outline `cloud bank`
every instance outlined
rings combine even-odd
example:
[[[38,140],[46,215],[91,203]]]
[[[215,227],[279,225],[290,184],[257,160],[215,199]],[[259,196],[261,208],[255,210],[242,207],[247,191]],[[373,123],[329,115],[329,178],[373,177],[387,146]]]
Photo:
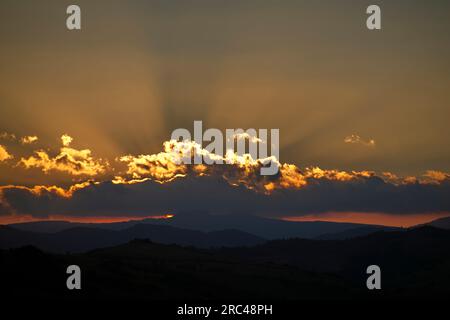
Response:
[[[100,159],[98,160],[93,158],[89,149],[77,150],[69,146],[73,139],[67,135],[62,135],[61,140],[64,147],[61,147],[58,155],[51,157],[46,151],[42,150],[35,151],[33,156],[26,158],[22,158],[18,164],[28,168],[39,168],[46,173],[52,170],[65,172],[75,176],[85,175],[86,176],[95,176],[105,172],[108,163]]]
[[[65,191],[56,187],[27,188],[14,186],[1,187],[3,214],[27,214],[36,217],[45,217],[49,215],[106,216],[124,215],[145,216],[170,212],[175,213],[198,210],[214,213],[247,213],[278,217],[295,216],[318,213],[335,212],[381,212],[395,214],[450,212],[450,184],[448,180],[439,184],[419,183],[395,185],[376,176],[360,177],[345,181],[323,178],[308,178],[305,186],[298,188],[276,190],[269,194],[257,192],[242,185],[230,185],[225,179],[215,176],[190,176],[163,184],[152,180],[129,184],[108,182],[96,183],[88,183]]]
[[[264,163],[247,155],[242,156],[227,154],[225,164],[201,165],[180,164],[177,158],[184,155],[171,152],[178,143],[177,151],[189,146],[206,157],[218,157],[192,142],[167,141],[163,152],[151,155],[127,156],[120,157],[117,161],[126,163],[127,170],[108,181],[86,181],[65,189],[55,186],[42,186],[26,187],[13,185],[0,187],[0,212],[4,215],[29,215],[42,218],[52,215],[75,216],[145,216],[170,212],[175,213],[198,210],[214,213],[248,213],[276,217],[296,216],[332,212],[380,212],[397,215],[405,214],[450,212],[450,174],[438,171],[429,171],[420,177],[399,177],[387,171],[380,175],[370,171],[352,171],[326,170],[316,167],[301,169],[294,165],[276,162],[280,170],[276,176],[260,176],[259,169]],[[82,172],[96,174],[104,168],[92,159],[88,150],[75,150],[65,145],[56,158],[50,158],[43,154],[27,159],[24,164],[41,166],[45,170],[68,170],[75,174]]]
[[[49,216],[98,217],[115,217],[127,215],[135,217],[192,211],[200,211],[214,213],[243,213],[277,217],[291,217],[332,212],[380,212],[393,215],[440,213],[450,213],[450,175],[444,172],[429,170],[419,177],[401,177],[389,172],[377,173],[370,171],[353,171],[327,170],[316,167],[300,168],[293,164],[281,163],[275,158],[254,159],[248,154],[240,155],[230,152],[222,157],[208,151],[192,141],[165,141],[163,152],[147,155],[126,155],[116,158],[117,162],[125,164],[126,169],[118,172],[114,178],[97,180],[109,166],[108,162],[93,158],[89,149],[78,150],[71,147],[72,137],[65,135],[61,138],[62,144],[59,154],[53,157],[41,149],[29,158],[22,158],[19,163],[26,168],[35,167],[47,172],[54,170],[67,172],[75,176],[86,175],[89,179],[68,188],[40,185],[31,187],[12,185],[0,186],[0,217],[29,216],[36,218],[45,218]],[[197,153],[205,159],[221,160],[224,164],[185,164],[179,161],[185,157],[188,150],[193,158]],[[260,167],[267,165],[269,160],[279,167],[277,176],[260,176]]]

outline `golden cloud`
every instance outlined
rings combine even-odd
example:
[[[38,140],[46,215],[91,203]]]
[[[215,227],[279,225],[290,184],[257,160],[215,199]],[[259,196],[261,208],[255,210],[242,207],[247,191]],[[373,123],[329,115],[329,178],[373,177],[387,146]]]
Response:
[[[150,177],[155,180],[161,182],[166,182],[171,180],[176,177],[185,175],[187,170],[186,166],[176,164],[168,153],[159,153],[155,155],[140,155],[136,157],[130,155],[122,157],[118,160],[127,164],[128,168],[127,173],[134,179],[140,179],[144,177]]]
[[[15,191],[17,190],[21,190],[37,198],[43,197],[47,197],[50,195],[54,195],[60,198],[68,200],[68,199],[72,198],[73,194],[77,191],[95,184],[98,186],[99,182],[89,181],[78,183],[73,185],[66,189],[56,186],[50,186],[38,185],[31,187],[16,185],[10,185],[0,186],[0,210],[2,207],[7,210],[10,215],[15,212],[14,207],[10,205],[5,196],[5,192],[9,190]]]
[[[300,168],[293,164],[281,163],[276,158],[254,159],[248,154],[239,155],[230,151],[223,156],[212,153],[191,141],[179,142],[172,140],[163,143],[164,151],[154,154],[133,156],[127,155],[115,159],[127,165],[127,169],[120,173],[112,180],[106,179],[101,182],[87,181],[64,188],[55,185],[17,186],[0,186],[0,214],[32,214],[39,215],[67,213],[76,214],[88,210],[90,214],[100,215],[114,212],[139,214],[152,212],[162,212],[173,209],[186,210],[186,198],[194,206],[190,209],[206,208],[220,211],[251,210],[276,214],[338,211],[358,211],[363,210],[398,213],[405,212],[440,212],[450,207],[450,202],[446,201],[449,188],[450,174],[432,169],[418,177],[401,177],[389,172],[378,175],[372,171],[352,171],[328,170],[317,167]],[[20,161],[25,167],[40,167],[43,171],[56,170],[65,171],[75,175],[83,174],[94,175],[106,169],[101,162],[92,158],[90,150],[77,150],[64,145],[57,156],[52,158],[44,151],[37,151],[34,156]],[[267,165],[269,160],[278,166],[278,174],[271,176],[260,175],[261,167]],[[182,163],[188,155],[192,158],[202,154],[204,163],[198,164]],[[223,164],[206,164],[205,159],[221,160]],[[173,199],[169,205],[165,199]],[[382,201],[387,194],[387,203]],[[167,184],[163,188],[158,184]],[[205,190],[210,193],[205,197]]]
[[[382,172],[382,176],[385,181],[396,185],[405,184],[440,184],[450,179],[450,174],[445,172],[434,170],[427,170],[423,175],[418,177],[412,176],[400,177],[390,172]]]
[[[10,154],[8,152],[4,146],[2,145],[0,145],[0,161],[5,161],[13,158],[14,157]]]
[[[70,145],[70,144],[73,140],[74,139],[70,136],[66,134],[65,134],[61,136],[61,139],[63,146],[67,146],[66,147]]]
[[[260,168],[268,161],[274,161],[279,164],[278,160],[272,157],[264,159],[253,159],[249,154],[241,155],[229,151],[224,157],[210,152],[203,148],[194,141],[186,141],[180,142],[172,140],[163,143],[164,151],[157,154],[133,156],[129,155],[121,157],[118,160],[127,164],[128,169],[126,173],[130,178],[116,176],[115,183],[137,182],[136,180],[148,178],[162,183],[168,182],[176,178],[183,177],[189,174],[200,175],[217,175],[221,176],[233,185],[243,184],[252,189],[254,188],[264,190],[263,183],[260,182],[269,178],[260,175]],[[196,155],[200,155],[209,163],[216,161],[224,164],[218,165],[192,164],[185,164],[187,158],[193,159]]]
[[[383,172],[380,176],[372,171],[354,171],[328,170],[317,167],[309,167],[302,169],[293,164],[281,163],[274,156],[262,159],[253,159],[250,154],[240,155],[229,150],[224,156],[213,153],[203,148],[194,141],[180,141],[171,140],[163,143],[163,151],[156,154],[126,155],[115,159],[126,164],[127,168],[124,172],[119,173],[111,182],[115,184],[138,184],[151,180],[161,183],[166,183],[190,176],[198,177],[203,176],[214,176],[221,177],[233,186],[244,186],[259,193],[270,194],[279,190],[288,189],[297,190],[324,180],[341,182],[362,181],[375,177],[394,185],[423,184],[441,184],[450,179],[450,175],[440,171],[430,170],[420,177],[401,177],[389,172]],[[41,168],[45,173],[54,170],[66,172],[76,176],[95,176],[105,172],[109,166],[108,162],[92,158],[90,149],[78,150],[69,146],[74,138],[64,134],[61,139],[63,145],[58,155],[51,157],[46,151],[40,150],[27,159],[23,158],[18,162],[26,168]],[[36,186],[32,188],[23,187],[35,195],[39,195],[43,192],[49,192],[64,197],[70,197],[74,191],[93,183],[85,182],[67,189],[54,186]],[[262,176],[259,169],[271,163],[277,165],[279,170],[277,174],[272,176]],[[203,159],[203,164],[189,164],[186,160],[188,156],[192,161],[197,155],[201,155]],[[3,158],[11,157],[1,145],[0,156],[4,153]]]
[[[261,143],[265,143],[267,142],[255,136],[253,136],[249,134],[246,132],[243,133],[238,133],[234,134],[233,138],[235,139],[248,141],[251,143],[256,143],[254,144]]]
[[[339,181],[348,181],[353,179],[370,178],[376,174],[371,171],[352,171],[324,170],[318,167],[313,167],[302,170],[293,164],[281,163],[274,156],[262,159],[253,159],[250,154],[239,155],[231,151],[227,152],[224,157],[210,152],[193,141],[180,141],[171,140],[163,143],[164,151],[158,154],[133,156],[129,155],[121,157],[119,161],[127,163],[128,169],[125,176],[116,176],[114,183],[136,183],[149,179],[164,183],[180,177],[184,177],[190,174],[199,176],[208,175],[219,175],[232,185],[243,185],[250,189],[266,193],[270,193],[278,189],[298,189],[307,185],[309,179],[323,179]],[[260,168],[270,162],[275,163],[279,169],[278,174],[273,176],[261,176]],[[218,161],[223,164],[185,164],[189,156],[191,160],[197,155],[201,155],[206,163],[212,163],[212,161]]]
[[[73,141],[73,138],[67,135],[63,135],[61,138],[63,145],[60,149],[60,153],[56,156],[52,157],[44,150],[35,151],[35,155],[28,158],[29,159],[22,158],[19,163],[27,168],[31,168],[33,167],[40,168],[46,173],[52,170],[62,171],[77,176],[81,175],[94,176],[105,172],[109,162],[94,159],[91,155],[91,150],[87,149],[79,150],[67,146]]]
[[[50,193],[55,194],[61,197],[70,198],[76,191],[87,187],[94,184],[99,184],[99,182],[89,181],[84,182],[75,184],[66,189],[56,186],[52,186],[38,185],[31,187],[16,185],[10,185],[0,186],[0,195],[2,195],[5,190],[12,189],[25,190],[36,196],[41,196],[45,193]]]
[[[37,141],[38,139],[38,137],[36,136],[25,136],[21,138],[20,141],[23,144],[31,144]]]
[[[444,181],[450,179],[450,174],[440,171],[433,170],[429,170],[423,175],[424,179],[422,179],[423,184],[424,183],[428,183],[439,184]]]

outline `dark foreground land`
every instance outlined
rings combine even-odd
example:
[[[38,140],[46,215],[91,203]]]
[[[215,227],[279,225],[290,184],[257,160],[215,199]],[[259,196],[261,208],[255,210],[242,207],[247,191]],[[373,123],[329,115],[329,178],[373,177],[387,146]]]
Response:
[[[50,254],[30,246],[0,251],[0,280],[2,291],[13,297],[40,299],[126,299],[220,301],[240,299],[258,301],[312,299],[406,299],[411,298],[450,299],[450,231],[429,227],[422,227],[406,231],[378,232],[366,236],[345,240],[308,240],[296,239],[271,241],[251,247],[204,249],[154,243],[147,240],[134,240],[126,244],[75,254]],[[382,290],[370,291],[366,288],[366,267],[373,264],[379,265],[382,273]],[[71,290],[66,289],[66,267],[74,264],[80,266],[82,273],[82,290]]]

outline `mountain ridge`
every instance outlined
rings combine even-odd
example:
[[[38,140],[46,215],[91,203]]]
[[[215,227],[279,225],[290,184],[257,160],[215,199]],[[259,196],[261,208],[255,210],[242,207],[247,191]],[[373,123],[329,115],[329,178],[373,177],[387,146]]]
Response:
[[[9,226],[22,230],[47,233],[61,231],[76,226],[83,226],[114,230],[122,230],[138,224],[166,225],[183,229],[205,232],[220,231],[226,229],[233,229],[248,233],[266,239],[277,239],[298,237],[314,239],[324,235],[331,237],[334,233],[338,238],[340,233],[353,229],[366,227],[374,230],[383,229],[392,229],[396,227],[388,227],[380,225],[374,225],[354,223],[317,221],[305,222],[299,222],[274,219],[245,214],[216,215],[199,212],[184,212],[176,215],[169,219],[151,219],[133,220],[125,222],[105,223],[72,223],[63,221],[35,222],[12,224]],[[367,229],[367,234],[373,230]]]
[[[57,253],[66,252],[83,252],[98,248],[119,245],[135,239],[147,239],[164,244],[169,244],[173,243],[185,246],[195,246],[200,248],[228,246],[240,246],[255,245],[267,240],[238,230],[223,230],[219,232],[204,232],[184,229],[168,226],[146,224],[143,223],[134,225],[122,230],[112,230],[87,226],[78,226],[52,233],[41,233],[29,231],[19,230],[9,226],[0,228],[0,248],[6,249],[19,247],[29,245],[33,245],[43,250]]]

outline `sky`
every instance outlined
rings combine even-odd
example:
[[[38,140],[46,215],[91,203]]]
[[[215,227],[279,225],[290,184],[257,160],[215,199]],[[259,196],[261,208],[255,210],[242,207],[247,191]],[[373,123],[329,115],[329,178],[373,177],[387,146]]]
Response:
[[[179,199],[179,184],[211,183],[208,178],[224,178],[227,184],[214,180],[223,196],[218,201],[230,202],[236,190],[225,191],[221,188],[243,188],[248,198],[236,198],[241,207],[225,206],[227,212],[243,211],[290,219],[355,219],[357,215],[369,221],[386,221],[390,216],[396,225],[448,214],[450,155],[448,146],[450,106],[449,1],[375,1],[382,9],[382,31],[369,31],[366,27],[366,8],[372,1],[270,1],[266,0],[214,1],[77,1],[82,13],[82,31],[67,31],[65,21],[68,1],[4,1],[0,3],[0,221],[57,216],[118,216],[118,212],[109,206],[87,205],[96,201],[85,195],[108,199],[109,192],[143,193],[152,199],[158,187],[164,191],[163,203],[154,206],[146,201],[135,209],[124,198],[120,216],[140,216],[184,211],[183,201],[172,206],[173,199]],[[192,129],[194,120],[202,120],[205,128],[276,128],[280,130],[280,165],[286,164],[279,177],[271,182],[253,173],[244,177],[239,163],[221,169],[178,168],[168,165],[163,145],[177,127]],[[216,214],[220,207],[212,204],[203,207],[201,197],[191,204]],[[328,201],[331,191],[340,190],[339,198]],[[266,199],[270,199],[270,210],[264,212]],[[359,192],[360,200],[351,196],[354,189]],[[292,202],[284,205],[283,197]],[[79,198],[86,202],[80,207]]]

